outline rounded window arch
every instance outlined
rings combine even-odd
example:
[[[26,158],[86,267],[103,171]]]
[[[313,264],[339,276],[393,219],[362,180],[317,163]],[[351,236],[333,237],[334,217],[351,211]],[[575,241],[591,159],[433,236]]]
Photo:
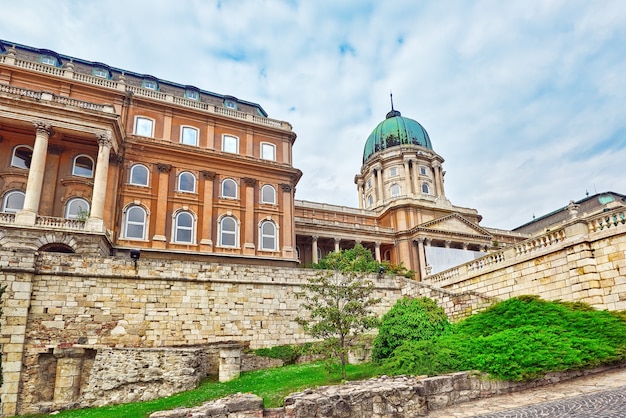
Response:
[[[301,254],[299,246],[297,246],[295,247],[297,259],[299,260],[301,256]]]
[[[260,232],[259,236],[260,242],[260,249],[267,251],[276,251],[278,246],[277,243],[277,228],[275,223],[271,220],[267,220],[260,223]]]
[[[124,219],[124,237],[132,239],[145,239],[146,233],[146,225],[147,213],[143,207],[135,205],[127,207]]]
[[[276,204],[276,191],[274,187],[270,185],[264,185],[261,190],[261,201],[262,203],[271,204]]]
[[[142,164],[134,164],[130,170],[130,184],[141,186],[148,186],[149,178],[149,171],[147,167]]]
[[[175,216],[174,223],[174,241],[178,243],[186,243],[190,244],[194,242],[195,234],[195,219],[192,213],[188,211],[182,211],[178,212]]]
[[[374,204],[374,200],[372,195],[368,195],[367,199],[368,205],[368,206],[372,206]]]
[[[7,193],[5,195],[2,202],[2,212],[7,213],[16,213],[23,209],[25,193],[21,191],[14,190]]]
[[[65,218],[68,219],[74,219],[85,220],[89,215],[90,210],[90,206],[86,199],[80,198],[73,198],[68,201],[66,205]]]
[[[196,177],[192,173],[188,172],[181,172],[178,177],[178,191],[189,192],[196,192]]]
[[[14,148],[11,160],[11,166],[24,169],[29,169],[31,164],[33,151],[31,147],[23,145],[21,145]]]
[[[318,247],[317,249],[317,253],[318,263],[323,257],[323,253],[321,249],[321,248]]]
[[[237,198],[238,194],[238,187],[237,182],[232,179],[228,178],[230,179],[225,179],[222,181],[221,190],[221,196],[227,198]]]
[[[238,247],[238,223],[235,217],[229,216],[224,216],[220,221],[219,225],[220,229],[219,234],[219,246],[228,247]]]
[[[400,187],[399,185],[394,183],[394,184],[391,185],[390,189],[390,193],[391,197],[396,197],[400,195]]]
[[[423,183],[422,186],[422,193],[425,194],[430,194],[430,189],[427,183]]]
[[[93,171],[94,163],[90,156],[84,155],[79,155],[74,158],[72,173],[73,175],[78,176],[92,178],[93,176]]]

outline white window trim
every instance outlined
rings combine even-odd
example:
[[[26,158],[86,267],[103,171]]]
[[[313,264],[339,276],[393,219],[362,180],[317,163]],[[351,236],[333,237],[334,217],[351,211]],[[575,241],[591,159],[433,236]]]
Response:
[[[219,226],[218,231],[218,246],[226,248],[239,248],[239,220],[235,217],[231,215],[225,215],[220,218],[218,225]],[[227,245],[223,244],[223,233],[222,226],[223,222],[226,218],[230,218],[235,222],[234,239],[234,245]]]
[[[393,183],[390,187],[389,190],[391,198],[392,197],[397,197],[401,195],[401,188],[397,183]],[[397,193],[394,194],[394,188],[397,188]]]
[[[198,91],[193,89],[186,89],[185,94],[184,92],[184,97],[190,100],[200,101],[200,95]]]
[[[196,241],[196,229],[197,219],[194,213],[188,210],[182,209],[173,214],[173,218],[172,227],[173,225],[172,237],[173,243],[190,245],[194,245]],[[179,228],[177,223],[178,217],[183,214],[187,214],[190,215],[192,219],[192,223],[191,227],[183,227]],[[180,241],[177,239],[178,231],[179,229],[191,231],[191,241]]]
[[[196,193],[197,185],[197,177],[192,173],[188,171],[183,171],[178,174],[177,183],[177,191],[183,193]],[[181,186],[181,179],[184,174],[186,174],[190,175],[193,179],[193,189],[191,190],[182,190],[180,186]]]
[[[90,205],[88,201],[86,199],[78,197],[73,197],[67,201],[65,213],[65,218],[68,219],[77,219],[77,215],[75,214],[70,214],[70,209],[72,204],[79,201],[84,202],[86,206],[85,210],[89,213],[90,211]]]
[[[84,154],[81,154],[74,157],[72,165],[72,175],[75,176],[87,178],[92,178],[94,177],[95,169],[95,163],[93,159],[89,156]],[[79,174],[76,173],[76,162],[78,158],[83,157],[84,157],[88,158],[91,162],[91,167],[92,165],[91,171],[91,175],[87,176]]]
[[[262,251],[270,251],[274,252],[278,251],[279,246],[278,243],[278,227],[276,223],[272,220],[268,219],[265,219],[260,222],[259,227],[259,249]],[[274,239],[274,248],[265,248],[263,245],[263,238],[267,236],[263,234],[263,226],[267,223],[271,224],[273,227],[274,234],[272,238]]]
[[[20,148],[25,148],[30,150],[31,154],[31,158],[32,158],[33,148],[29,146],[25,145],[18,145],[14,147],[11,157],[10,165],[13,167],[14,167],[25,170],[29,170],[29,168],[26,168],[18,166],[13,164],[13,159],[14,161],[16,151]]]
[[[137,163],[138,164],[133,164],[130,169],[129,184],[142,187],[147,187],[149,186],[150,178],[150,170],[145,165]],[[145,169],[147,174],[146,179],[146,184],[137,183],[133,182],[133,173],[136,168],[143,168]]]
[[[226,199],[238,199],[239,194],[239,187],[238,182],[231,178],[226,178],[224,179],[223,179],[220,185],[220,197]],[[234,197],[230,196],[225,196],[224,193],[224,185],[226,181],[231,181],[234,183],[235,187],[235,195]]]
[[[222,145],[221,149],[223,152],[235,154],[239,154],[239,142],[240,138],[236,136],[228,134],[224,134],[222,137]],[[235,140],[235,151],[227,151],[225,146],[227,137],[228,138],[234,138]]]
[[[2,205],[2,213],[16,213],[23,209],[23,204],[21,209],[15,209],[11,208],[11,209],[7,211],[7,207],[6,207],[10,196],[14,194],[21,194],[24,201],[25,197],[25,192],[24,192],[20,190],[13,190],[6,193],[3,198]]]
[[[133,134],[137,136],[149,137],[152,138],[154,137],[155,121],[154,119],[143,116],[135,116],[135,120]],[[138,124],[140,120],[144,120],[152,122],[151,123],[151,131],[149,136],[143,135],[139,133],[138,132]]]
[[[277,203],[277,194],[276,189],[271,185],[267,184],[261,187],[261,203],[266,204],[272,205],[276,205]],[[264,200],[264,190],[268,188],[271,188],[273,195],[273,201],[268,201]]]
[[[199,129],[193,126],[187,125],[183,125],[181,126],[180,135],[180,143],[184,145],[194,146],[198,146],[199,138],[200,134],[199,133]],[[184,133],[186,129],[191,130],[195,132],[195,143],[193,144],[188,144],[184,142],[183,141],[184,137]]]
[[[430,186],[426,183],[422,183],[421,188],[422,194],[425,194],[430,195]],[[424,191],[424,188],[426,188],[426,191]]]
[[[398,168],[396,167],[392,167],[390,168],[389,169],[389,177],[397,177],[398,175]]]
[[[276,161],[276,145],[272,143],[265,142],[261,142],[260,147],[261,153],[260,154],[261,159],[269,161]],[[270,148],[272,153],[271,158],[266,158],[264,154],[264,148],[266,147]]]
[[[149,213],[143,206],[136,204],[131,204],[125,208],[124,213],[124,219],[123,232],[124,234],[123,239],[130,240],[145,241],[148,234],[149,217]],[[128,237],[128,227],[129,223],[128,218],[128,212],[135,208],[137,208],[143,211],[144,215],[143,232],[143,237],[139,238],[140,237]],[[133,222],[133,224],[139,224],[134,222]]]

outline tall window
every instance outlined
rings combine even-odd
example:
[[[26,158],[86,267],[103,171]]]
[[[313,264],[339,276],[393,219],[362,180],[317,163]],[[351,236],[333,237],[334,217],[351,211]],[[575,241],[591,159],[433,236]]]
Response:
[[[269,185],[264,185],[261,190],[261,201],[262,203],[271,204],[276,204],[276,191],[273,186]]]
[[[198,131],[196,128],[185,126],[184,125],[181,129],[181,138],[180,142],[184,144],[189,145],[197,146],[198,144]]]
[[[429,194],[429,187],[427,183],[423,183],[422,186],[422,193],[425,194]]]
[[[66,208],[65,219],[74,219],[87,217],[89,215],[90,207],[89,203],[85,199],[81,198],[73,198],[68,201]]]
[[[221,219],[220,223],[219,244],[220,246],[233,247],[237,247],[237,223],[236,219],[230,216],[226,216]]]
[[[145,239],[146,219],[146,212],[142,207],[138,206],[132,206],[127,209],[125,218],[124,229],[124,234],[125,238],[140,239]]]
[[[15,213],[23,209],[25,194],[21,191],[11,191],[6,193],[3,199],[2,206],[2,212],[7,213]]]
[[[420,173],[422,175],[427,175],[427,171],[426,167],[422,166],[419,167]]]
[[[372,206],[374,202],[373,196],[372,195],[368,195],[367,199],[368,205],[368,206]]]
[[[195,176],[191,173],[187,172],[180,172],[178,179],[178,191],[189,192],[195,192],[196,186],[196,180]]]
[[[130,172],[130,184],[141,186],[148,186],[149,175],[149,171],[147,167],[141,164],[136,164],[131,167]]]
[[[89,157],[85,155],[80,155],[74,158],[72,174],[76,176],[86,177],[93,178],[93,164],[94,166],[93,160]]]
[[[232,153],[238,153],[238,142],[239,138],[229,135],[225,135],[223,136],[222,147],[222,151]]]
[[[154,121],[148,118],[137,116],[135,120],[135,125],[134,134],[140,136],[153,137],[153,133]]]
[[[237,183],[232,179],[224,179],[222,182],[221,192],[221,196],[227,198],[237,198]]]
[[[394,177],[398,175],[397,167],[393,167],[389,169],[389,177]]]
[[[277,229],[275,224],[271,221],[263,221],[260,226],[260,249],[268,251],[276,251],[277,247]]]
[[[13,151],[13,155],[11,161],[11,166],[20,168],[25,169],[29,169],[30,167],[33,152],[31,148],[26,146],[16,146]]]
[[[392,184],[390,188],[390,193],[392,197],[396,197],[400,195],[400,186],[397,184]]]
[[[174,237],[174,241],[178,243],[193,243],[194,235],[194,219],[193,215],[189,212],[185,211],[181,211],[176,215],[174,224],[175,226]]]
[[[317,254],[318,262],[323,258],[323,254],[321,248],[318,247],[317,250]]]
[[[262,143],[261,146],[261,158],[267,160],[275,161],[275,145],[267,143]]]

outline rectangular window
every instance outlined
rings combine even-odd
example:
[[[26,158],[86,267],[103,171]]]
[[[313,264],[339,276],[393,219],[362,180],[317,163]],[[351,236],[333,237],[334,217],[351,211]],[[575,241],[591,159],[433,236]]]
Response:
[[[275,161],[275,146],[272,144],[266,143],[262,143],[261,146],[261,158],[267,160]]]
[[[189,89],[185,91],[185,98],[192,100],[199,100],[199,92],[194,90],[189,90]]]
[[[427,171],[426,167],[422,166],[420,166],[420,174],[423,175],[427,175]]]
[[[224,135],[223,138],[222,147],[222,151],[230,153],[238,153],[238,138],[234,136],[226,135]]]
[[[153,137],[153,132],[154,120],[142,117],[136,117],[135,121],[135,125],[134,134],[140,136]]]
[[[182,127],[181,134],[181,140],[180,142],[184,144],[189,145],[197,146],[198,144],[198,131],[196,128],[188,127]]]
[[[158,86],[156,82],[152,80],[143,80],[142,83],[142,87],[146,89],[155,90],[155,91],[158,90]]]
[[[389,175],[390,177],[394,177],[398,175],[397,168],[395,167],[393,167],[389,169]]]
[[[94,68],[92,71],[92,75],[96,77],[105,78],[109,78],[108,71],[102,68]]]

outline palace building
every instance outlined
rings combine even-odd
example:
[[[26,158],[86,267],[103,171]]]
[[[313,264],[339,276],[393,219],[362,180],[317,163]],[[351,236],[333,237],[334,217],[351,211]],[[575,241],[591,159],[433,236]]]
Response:
[[[420,277],[484,255],[490,249],[523,240],[528,235],[479,226],[481,217],[475,209],[454,206],[445,196],[443,158],[434,151],[429,135],[421,125],[393,108],[365,140],[362,169],[356,176],[359,209],[294,199],[295,187],[302,174],[293,164],[292,151],[296,136],[288,122],[271,119],[260,105],[195,87],[7,41],[0,41],[0,195],[2,202],[0,225],[3,246],[19,246],[45,251],[117,254],[136,249],[156,258],[171,255],[226,257],[242,262],[311,265],[330,252],[353,247],[357,242],[370,249],[377,259],[403,265]]]

